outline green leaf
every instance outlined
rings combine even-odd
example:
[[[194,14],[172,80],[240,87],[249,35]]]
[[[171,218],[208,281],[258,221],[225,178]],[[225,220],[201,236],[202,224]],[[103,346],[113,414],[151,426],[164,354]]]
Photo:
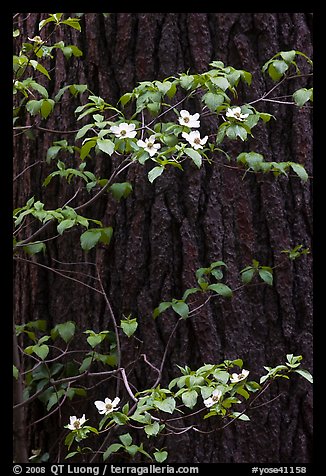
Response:
[[[94,348],[98,345],[104,340],[105,336],[101,335],[89,335],[91,336],[87,337],[87,341],[92,348]]]
[[[30,255],[34,255],[42,251],[45,252],[46,248],[45,244],[41,242],[34,242],[36,243],[31,243],[27,245],[23,246],[23,249],[26,253]]]
[[[273,116],[275,120],[275,117],[272,115],[268,113],[259,113],[260,118],[266,123],[267,121],[268,123]]]
[[[123,445],[126,447],[126,446],[130,446],[132,442],[132,438],[130,434],[129,433],[125,433],[127,434],[120,435],[119,438]]]
[[[160,450],[162,451],[157,451],[153,453],[155,459],[158,463],[162,463],[163,462],[167,459],[168,455],[168,452],[166,451],[164,451]]]
[[[242,141],[245,141],[247,137],[247,132],[245,128],[237,124],[232,124],[227,128],[226,133],[227,137],[228,137],[232,140],[236,140],[238,136]]]
[[[153,436],[157,435],[160,430],[160,426],[158,422],[156,421],[154,421],[154,422],[150,424],[145,426],[144,429],[145,433],[149,436]]]
[[[26,103],[26,110],[33,116],[37,114],[40,110],[42,105],[42,101],[44,100],[31,100]]]
[[[196,405],[198,396],[197,392],[194,390],[190,390],[182,393],[182,400],[185,406],[191,409]]]
[[[133,189],[132,185],[128,182],[124,182],[122,183],[116,183],[110,186],[109,189],[113,196],[117,201],[120,201],[122,197],[123,198],[127,198],[132,191]]]
[[[190,288],[188,289],[187,289],[184,293],[182,297],[182,300],[185,301],[188,297],[188,296],[197,292],[201,290],[198,288]]]
[[[185,319],[188,317],[189,313],[189,309],[188,305],[184,302],[182,301],[178,301],[180,302],[172,302],[172,309],[179,315],[184,319]]]
[[[36,61],[34,60],[30,60],[30,64],[34,67],[33,68],[40,72],[44,75],[50,80],[51,79],[49,74],[45,67],[40,64]]]
[[[97,141],[97,145],[101,151],[111,156],[114,151],[115,144],[110,140],[108,139],[98,139]]]
[[[262,280],[268,284],[269,285],[273,285],[273,276],[271,272],[267,270],[262,269],[258,269],[258,273]]]
[[[252,74],[249,72],[242,70],[240,70],[240,74],[243,81],[244,80],[250,87],[252,79]]]
[[[61,22],[61,23],[69,26],[79,31],[81,31],[81,28],[79,23],[80,19],[75,18],[71,18],[69,17],[68,19]]]
[[[290,50],[292,51],[286,51],[280,52],[280,55],[284,61],[288,64],[290,64],[294,59],[296,55],[296,51],[294,50]]]
[[[239,366],[241,369],[243,366],[243,360],[241,359],[235,359],[237,360],[234,360],[231,362],[235,365]]]
[[[261,387],[257,382],[253,381],[250,381],[245,383],[245,387],[251,392],[255,392],[261,389]]]
[[[191,88],[194,81],[194,77],[195,76],[191,75],[182,74],[180,77],[180,84],[182,88],[187,90]]]
[[[112,419],[116,424],[120,426],[125,425],[129,418],[128,416],[120,412],[115,412],[111,414],[112,418]]]
[[[42,20],[39,24],[39,32],[47,23],[52,22],[56,22],[56,20],[52,14],[49,18]],[[59,15],[58,13],[57,15]]]
[[[14,364],[13,367],[13,376],[17,381],[19,374],[19,373],[18,369]]]
[[[88,251],[95,247],[101,237],[101,230],[97,229],[91,229],[86,231],[80,236],[80,240],[81,246],[84,251]]]
[[[240,420],[246,421],[250,421],[250,419],[247,415],[243,414],[242,414],[239,412],[234,412],[229,416],[236,418]]]
[[[123,448],[123,445],[118,443],[113,443],[115,444],[111,444],[104,453],[103,456],[103,460],[105,461],[111,454],[116,452],[120,449]]]
[[[87,124],[81,128],[78,132],[75,137],[75,140],[77,140],[83,137],[88,131],[90,129],[93,127],[93,124]]]
[[[81,148],[80,152],[80,156],[81,160],[83,160],[88,156],[91,149],[96,146],[97,141],[93,139],[84,143]]]
[[[131,337],[135,332],[138,326],[138,322],[137,322],[136,318],[132,319],[129,319],[121,320],[121,327],[124,333],[129,337]]]
[[[124,95],[120,97],[119,101],[121,102],[122,106],[126,106],[124,105],[127,104],[133,96],[133,93],[125,93]]]
[[[127,446],[126,445],[125,449],[132,457],[134,457],[137,452],[140,451],[140,447],[134,444],[133,445]]]
[[[247,400],[250,396],[250,395],[243,387],[239,387],[236,391],[236,393],[237,393],[241,395]]]
[[[268,71],[269,75],[273,81],[278,81],[288,69],[288,65],[285,61],[281,60],[273,60],[270,64],[268,68]]]
[[[31,81],[30,86],[30,87],[38,92],[44,97],[42,98],[48,98],[48,92],[45,87],[41,85],[35,81]]]
[[[309,371],[302,369],[297,369],[293,371],[297,373],[306,379],[311,383],[313,383],[313,377]]]
[[[101,234],[99,241],[100,242],[106,245],[107,245],[110,243],[113,233],[113,228],[111,227],[106,227],[104,228],[100,228],[99,230]]]
[[[217,283],[215,284],[210,284],[207,289],[209,289],[224,297],[226,297],[231,298],[233,294],[231,289],[227,286],[221,283]]]
[[[56,325],[53,330],[55,335],[56,333],[67,343],[71,340],[75,333],[76,326],[74,321],[67,321],[67,322],[59,324]],[[52,339],[52,335],[52,331],[51,334]]]
[[[226,384],[228,381],[230,377],[230,374],[226,371],[217,369],[217,370],[214,371],[213,375],[215,379],[224,384]]]
[[[199,152],[191,148],[185,148],[184,151],[193,161],[195,165],[199,168],[201,167],[202,163],[202,158]]]
[[[49,348],[46,344],[42,344],[42,345],[37,344],[33,346],[33,351],[40,359],[44,360],[47,356],[49,352]]]
[[[290,165],[293,170],[299,177],[302,181],[307,181],[308,179],[308,175],[304,167],[300,164],[291,162]]]
[[[64,231],[74,226],[75,224],[75,219],[67,219],[60,222],[57,227],[57,230],[60,235],[62,235]]]
[[[166,399],[162,401],[158,401],[156,400],[153,402],[155,406],[161,410],[161,411],[166,412],[172,414],[174,411],[176,403],[174,398],[172,397],[167,397]]]
[[[46,158],[48,163],[57,156],[57,155],[61,149],[61,146],[51,146],[47,151],[47,158]]]
[[[86,371],[90,366],[93,360],[94,359],[90,356],[84,359],[80,367],[79,368],[79,372],[82,373]]]
[[[161,302],[158,307],[154,309],[153,313],[153,317],[154,319],[160,314],[166,310],[170,307],[171,307],[172,303],[170,302]]]
[[[159,102],[154,102],[152,103],[148,103],[146,107],[150,111],[151,115],[156,116],[157,116],[159,112],[161,107],[161,103]]]
[[[164,167],[162,166],[156,166],[158,167],[154,167],[149,173],[148,171],[148,178],[151,183],[153,183],[153,181],[163,173],[164,169]]]
[[[305,88],[303,88],[298,90],[293,93],[293,98],[297,106],[302,107],[305,103],[311,99],[312,95],[312,89],[308,90]]]
[[[224,77],[223,76],[221,77],[216,77],[212,78],[212,83],[224,91],[230,86],[230,84],[228,80]]]
[[[217,108],[218,107],[224,102],[224,98],[223,95],[210,92],[208,92],[202,96],[202,100],[206,105],[212,112],[215,112]]]

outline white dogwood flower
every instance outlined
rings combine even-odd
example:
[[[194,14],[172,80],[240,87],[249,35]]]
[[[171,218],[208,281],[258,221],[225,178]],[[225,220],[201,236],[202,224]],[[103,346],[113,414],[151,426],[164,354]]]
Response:
[[[137,145],[142,148],[147,152],[148,152],[151,157],[157,153],[158,153],[158,149],[162,148],[161,147],[161,144],[157,143],[155,143],[155,136],[153,135],[143,141],[144,140],[139,140],[137,141]]]
[[[179,121],[180,125],[182,125],[186,126],[190,128],[195,128],[200,127],[200,123],[198,119],[199,117],[199,113],[194,113],[196,114],[192,115],[186,110],[181,110],[180,113]]]
[[[243,121],[250,115],[248,114],[242,114],[241,112],[241,108],[239,107],[235,107],[231,108],[228,108],[226,115],[228,118],[232,118],[237,120],[239,121]]]
[[[113,401],[109,398],[105,398],[105,401],[95,401],[94,403],[98,410],[100,414],[104,414],[106,415],[116,410],[117,410],[120,400],[117,396]]]
[[[79,419],[75,416],[70,416],[70,422],[67,426],[67,428],[73,431],[73,430],[77,430],[81,428],[86,421],[85,414],[83,414],[83,416]]]
[[[236,383],[243,380],[248,376],[249,372],[248,370],[243,369],[241,373],[239,374],[234,373],[232,374],[230,379],[231,383]]]
[[[128,124],[124,122],[123,122],[116,126],[114,126],[114,125],[110,127],[110,130],[114,133],[116,137],[121,138],[133,138],[135,137],[137,133],[135,130],[135,124]]]
[[[204,405],[208,408],[212,406],[217,403],[220,399],[222,395],[222,393],[220,390],[216,389],[215,389],[212,394],[212,396],[205,400],[204,401]]]
[[[199,131],[191,131],[189,134],[185,132],[182,132],[182,137],[184,137],[191,145],[194,149],[204,148],[203,147],[203,145],[207,142],[208,138],[208,136],[206,136],[203,138],[200,137],[200,135]]]

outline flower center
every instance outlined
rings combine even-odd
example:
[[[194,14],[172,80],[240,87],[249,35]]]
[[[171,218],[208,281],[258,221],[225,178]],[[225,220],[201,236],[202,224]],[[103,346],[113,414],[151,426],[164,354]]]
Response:
[[[120,133],[122,136],[126,135],[127,131],[126,133],[126,130],[121,130]]]
[[[77,420],[73,423],[73,426],[77,429],[81,428],[80,427],[80,422],[81,421]]]
[[[147,145],[148,148],[153,148],[153,144],[154,145],[152,142],[148,142]]]
[[[194,139],[194,143],[196,144],[200,144],[201,142],[200,138],[198,137]]]
[[[106,409],[107,411],[111,411],[111,410],[113,407],[114,406],[110,403],[109,403],[107,404],[106,405]]]
[[[219,395],[213,395],[212,398],[213,401],[218,401],[219,399]]]
[[[183,119],[185,123],[188,123],[189,121],[189,117],[184,117]]]

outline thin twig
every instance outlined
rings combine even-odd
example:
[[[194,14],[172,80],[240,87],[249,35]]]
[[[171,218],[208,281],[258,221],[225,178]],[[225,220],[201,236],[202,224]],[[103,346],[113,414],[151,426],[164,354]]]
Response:
[[[103,292],[75,278],[68,276],[63,273],[60,272],[54,268],[52,268],[43,264],[24,258],[15,256],[14,259],[18,261],[23,261],[28,263],[34,265],[44,268],[53,272],[59,275],[83,285],[84,286],[100,294],[103,294]]]
[[[101,292],[103,295],[110,314],[113,325],[116,338],[117,360],[118,358],[117,366],[121,368],[121,348],[118,327],[117,322],[110,302],[104,288],[103,284],[98,267],[99,266],[96,266],[96,270],[99,281],[100,289],[101,287]],[[116,393],[118,396],[120,387],[120,382],[121,381],[117,380],[117,384]]]

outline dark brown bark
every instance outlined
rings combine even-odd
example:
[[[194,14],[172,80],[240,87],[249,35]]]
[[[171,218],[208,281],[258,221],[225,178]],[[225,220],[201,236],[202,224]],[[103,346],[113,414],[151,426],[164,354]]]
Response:
[[[184,172],[167,170],[152,186],[147,179],[147,167],[129,168],[124,177],[133,184],[133,194],[118,206],[106,197],[87,210],[86,216],[102,219],[103,224],[114,227],[114,239],[109,248],[99,248],[88,253],[98,264],[115,313],[119,318],[130,313],[139,319],[138,338],[143,342],[136,347],[126,338],[122,340],[122,357],[125,363],[132,362],[141,351],[156,365],[160,365],[165,346],[177,317],[168,312],[153,322],[152,310],[162,301],[180,297],[185,289],[195,285],[194,274],[196,269],[221,259],[228,265],[227,282],[232,289],[240,284],[239,271],[255,258],[264,265],[277,266],[285,259],[281,251],[301,243],[310,248],[312,230],[311,181],[303,185],[297,178],[247,174],[243,180],[241,172],[221,166],[218,162],[197,170],[189,165]],[[82,22],[82,33],[66,30],[56,36],[55,40],[79,45],[84,53],[83,59],[68,62],[59,54],[52,62],[52,80],[50,94],[66,84],[86,83],[94,93],[113,103],[139,81],[159,79],[185,71],[203,72],[214,59],[253,73],[253,86],[240,88],[239,104],[261,97],[270,83],[262,78],[260,67],[278,51],[296,49],[312,57],[312,30],[310,14],[300,13],[113,13],[105,19],[101,14],[86,13]],[[286,353],[303,354],[305,367],[312,372],[312,285],[311,254],[275,270],[275,286],[249,286],[236,293],[231,301],[215,299],[194,318],[181,323],[173,337],[162,381],[163,386],[178,373],[176,364],[189,366],[194,369],[203,364],[241,357],[255,379],[261,374],[263,365],[276,365],[284,359]],[[188,463],[209,462],[306,463],[311,461],[312,418],[312,391],[306,380],[294,377],[289,381],[277,383],[266,393],[264,401],[281,395],[269,405],[263,406],[250,413],[251,423],[239,422],[219,432],[203,435],[188,432],[178,436],[178,445],[172,437],[162,439],[161,446],[167,446],[171,462]],[[19,323],[34,319],[48,319],[50,326],[73,319],[80,329],[106,330],[110,319],[103,298],[73,283],[34,266],[18,263],[15,274],[15,312]],[[310,110],[275,104],[259,103],[258,109],[273,113],[278,120],[255,129],[252,147],[234,142],[227,144],[229,153],[234,157],[242,150],[256,150],[268,160],[299,162],[312,174],[312,126]],[[32,195],[47,203],[48,208],[57,208],[73,194],[73,187],[54,181],[45,189],[40,186],[49,167],[42,165],[27,170],[14,191],[15,206],[20,206]],[[52,141],[62,139],[60,135],[38,133],[35,142],[19,135],[15,143],[14,176],[37,160],[43,159]],[[78,244],[79,233],[73,231],[49,245],[44,264],[53,258],[66,262],[80,262],[86,259]],[[65,414],[59,426],[56,417],[31,429],[29,445],[33,449],[39,442],[39,436],[52,457],[57,458],[57,443],[67,418]],[[44,127],[62,130],[78,129],[72,111],[79,103],[73,100],[57,108]],[[157,375],[144,363],[136,366],[129,378],[139,391],[152,385]],[[19,24],[23,35],[33,36],[43,14],[33,13],[26,21]],[[93,166],[103,177],[110,172],[108,160]],[[292,89],[304,86],[298,79],[289,87],[285,85],[280,94],[290,94]],[[44,414],[36,404],[29,412],[30,418]],[[213,131],[208,119],[204,124],[203,131]]]

